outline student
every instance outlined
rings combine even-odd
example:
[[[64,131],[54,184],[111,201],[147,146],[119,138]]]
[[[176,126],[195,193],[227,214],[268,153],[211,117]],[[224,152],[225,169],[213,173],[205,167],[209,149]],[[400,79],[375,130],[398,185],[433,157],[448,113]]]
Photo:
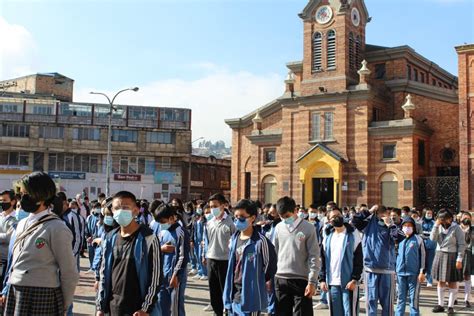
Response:
[[[433,283],[433,279],[431,273],[437,245],[436,242],[430,239],[430,235],[435,223],[433,211],[428,208],[423,209],[424,214],[422,222],[423,237],[425,246],[426,256],[425,270],[426,272],[427,287],[432,287]]]
[[[226,198],[221,194],[214,194],[209,199],[209,206],[213,217],[206,223],[207,241],[207,250],[206,257],[207,261],[208,279],[211,305],[215,314],[219,316],[223,315],[224,305],[222,300],[225,281],[228,266],[229,252],[229,243],[232,236],[235,232],[235,226],[233,221],[225,210]]]
[[[352,222],[355,227],[364,234],[362,243],[364,258],[365,276],[366,310],[368,316],[373,316],[377,315],[377,309],[378,301],[382,305],[382,316],[389,316],[393,315],[393,307],[395,292],[395,243],[398,237],[398,228],[392,222],[387,209],[383,206],[374,205],[368,212],[365,208],[354,217]]]
[[[396,309],[396,316],[404,316],[407,299],[409,295],[410,312],[410,316],[420,316],[419,301],[421,282],[424,282],[425,252],[424,243],[422,239],[417,233],[417,226],[414,218],[407,218],[402,225],[402,229],[405,234],[405,239],[399,245],[396,265],[398,297]]]
[[[107,234],[104,240],[102,262],[100,272],[100,280],[97,298],[97,316],[109,315],[113,316],[124,315],[142,316],[147,315],[158,315],[156,304],[160,285],[161,265],[161,253],[158,238],[149,227],[137,223],[134,219],[139,213],[135,196],[131,193],[124,190],[115,194],[112,204],[113,219],[121,226]]]
[[[76,259],[78,271],[80,270],[80,254],[82,250],[85,237],[85,222],[82,217],[78,212],[78,204],[75,200],[70,202],[68,207],[65,200],[63,203],[63,209],[62,218],[73,233],[73,253]],[[67,198],[64,192],[59,192],[58,195],[60,197],[64,195],[63,199]]]
[[[260,315],[261,312],[267,311],[268,303],[267,297],[268,293],[271,288],[271,280],[274,276],[276,271],[276,253],[273,245],[269,240],[254,229],[254,225],[257,218],[258,212],[256,204],[249,200],[240,200],[234,208],[235,224],[237,231],[232,238],[229,263],[226,277],[223,297],[225,309],[231,311],[231,315],[242,316]]]
[[[275,277],[276,299],[277,297],[276,311],[276,315],[283,316],[295,315],[300,316],[313,315],[312,298],[315,294],[320,266],[320,261],[319,256],[320,252],[315,230],[313,225],[297,216],[296,211],[296,203],[291,197],[283,197],[277,201],[277,210],[282,220],[276,227],[275,236],[275,249],[278,257],[277,272]]]
[[[271,241],[273,246],[275,241],[275,230],[277,225],[281,222],[281,218],[280,218],[276,209],[276,204],[271,204],[271,205],[267,213],[267,218],[270,222],[265,226],[263,228],[264,233],[267,238]],[[273,276],[270,281],[271,283],[271,291],[267,295],[268,299],[268,303],[267,314],[270,316],[276,315],[276,301],[275,284],[275,280]]]
[[[52,179],[44,172],[34,172],[21,178],[17,184],[21,197],[21,208],[31,214],[19,222],[16,229],[16,238],[11,250],[12,256],[8,279],[6,301],[4,309],[5,315],[54,315],[63,316],[68,308],[72,304],[75,288],[79,278],[79,274],[71,248],[72,242],[72,234],[66,225],[57,215],[52,213],[52,205],[56,205],[56,186]]]
[[[330,312],[331,315],[351,316],[355,316],[359,314],[359,289],[358,285],[363,269],[363,258],[360,234],[349,224],[344,222],[344,218],[341,212],[336,206],[328,214],[328,218],[330,225],[326,229],[321,252],[322,266],[320,274],[320,284],[321,288],[324,292],[328,292]]]
[[[307,211],[304,207],[300,207],[297,214],[298,216],[299,217],[303,219],[307,220],[309,215],[308,214],[308,209]]]
[[[92,209],[90,214],[86,220],[86,228],[85,233],[87,244],[89,260],[90,265],[88,273],[93,273],[93,269],[92,267],[94,259],[95,252],[96,246],[92,242],[97,236],[97,232],[98,226],[97,224],[99,220],[99,215],[101,211],[99,202],[94,202],[92,205]]]
[[[204,229],[206,221],[202,212],[202,208],[198,208],[192,221],[191,230],[191,252],[192,250],[196,259],[197,272],[193,279],[207,280],[207,270],[206,266],[202,263],[203,245],[202,243],[204,239]]]
[[[13,190],[7,190],[0,193],[0,205],[1,209],[0,218],[0,255],[2,268],[0,280],[0,284],[3,284],[3,280],[6,274],[8,257],[8,247],[13,230],[11,228],[16,225],[17,221],[15,208],[16,208],[17,201]]]
[[[433,313],[440,313],[445,311],[444,302],[445,287],[449,286],[448,314],[454,314],[454,305],[457,295],[457,282],[463,281],[462,270],[462,263],[465,252],[465,235],[460,226],[453,222],[453,215],[448,209],[441,209],[430,236],[430,239],[437,242],[437,248],[433,265],[432,272],[433,278],[438,281],[438,305],[433,308]]]
[[[187,273],[186,268],[189,261],[190,243],[188,231],[177,223],[177,215],[173,207],[169,205],[163,204],[158,207],[155,217],[155,220],[161,224],[160,233],[161,251],[163,255],[163,280],[158,297],[159,307],[159,315],[185,316],[184,300],[187,281]]]
[[[460,223],[461,228],[465,234],[465,238],[466,246],[465,254],[463,260],[463,271],[464,283],[465,295],[464,299],[466,308],[470,308],[471,294],[472,287],[471,280],[471,276],[474,275],[474,255],[473,251],[474,237],[474,226],[472,226],[472,217],[471,213],[467,212],[462,212]]]

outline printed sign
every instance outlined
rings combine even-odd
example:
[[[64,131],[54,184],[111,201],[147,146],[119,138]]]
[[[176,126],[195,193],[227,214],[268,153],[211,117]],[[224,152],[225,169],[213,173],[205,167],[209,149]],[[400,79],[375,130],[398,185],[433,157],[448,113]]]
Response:
[[[154,180],[155,184],[181,184],[182,182],[181,177],[181,173],[177,172],[163,172],[159,171],[154,173]]]
[[[86,178],[86,174],[81,172],[48,172],[49,176],[54,179],[76,180],[85,180]]]
[[[141,175],[133,174],[114,174],[114,180],[119,181],[141,181]]]

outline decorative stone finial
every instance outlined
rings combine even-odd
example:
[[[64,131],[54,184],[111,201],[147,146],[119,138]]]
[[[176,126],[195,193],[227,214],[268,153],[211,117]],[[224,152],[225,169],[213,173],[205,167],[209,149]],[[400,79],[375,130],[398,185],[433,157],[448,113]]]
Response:
[[[261,128],[262,130],[262,124],[263,120],[261,116],[260,117],[260,112],[257,110],[255,117],[252,119],[253,125],[253,129],[255,134],[260,134]]]
[[[405,118],[410,118],[412,117],[412,113],[415,109],[416,107],[415,105],[412,101],[412,97],[409,93],[406,97],[406,101],[404,105],[402,105],[402,109],[404,110],[405,114]]]
[[[258,110],[255,116],[252,120],[253,123],[261,123],[263,120],[261,116],[260,117],[260,113]]]
[[[288,73],[288,74],[285,80],[285,83],[294,83],[295,81],[295,77],[294,73],[290,70]]]
[[[362,76],[365,75],[370,75],[371,73],[372,72],[368,69],[367,65],[367,61],[365,59],[361,62],[362,66],[358,72],[358,74]]]

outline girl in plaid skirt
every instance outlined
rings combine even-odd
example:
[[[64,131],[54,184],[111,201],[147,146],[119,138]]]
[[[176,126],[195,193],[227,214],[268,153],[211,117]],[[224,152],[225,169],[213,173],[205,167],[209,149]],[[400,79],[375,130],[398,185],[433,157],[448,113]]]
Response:
[[[463,275],[464,279],[465,299],[465,306],[470,309],[471,305],[470,302],[471,298],[471,292],[472,288],[471,281],[471,275],[474,275],[474,255],[473,251],[474,237],[474,226],[472,226],[472,217],[471,213],[467,212],[462,212],[460,224],[463,231],[465,233],[466,249],[463,261]]]
[[[444,297],[445,287],[448,286],[449,290],[448,315],[454,314],[453,306],[457,295],[457,282],[463,281],[462,272],[462,264],[465,251],[465,235],[459,225],[453,222],[453,215],[449,210],[441,208],[434,226],[431,232],[430,239],[437,243],[437,248],[432,270],[432,277],[438,281],[438,305],[433,309],[433,313],[440,313],[445,311],[444,307]]]
[[[18,188],[21,195],[20,207],[31,215],[23,219],[17,225],[15,240],[11,250],[11,260],[8,276],[6,301],[4,311],[5,315],[24,316],[30,315],[41,316],[64,315],[67,308],[72,302],[75,288],[79,278],[76,262],[71,249],[72,241],[72,235],[70,230],[60,218],[52,212],[56,191],[55,184],[49,176],[42,172],[35,172],[20,179],[18,183]]]

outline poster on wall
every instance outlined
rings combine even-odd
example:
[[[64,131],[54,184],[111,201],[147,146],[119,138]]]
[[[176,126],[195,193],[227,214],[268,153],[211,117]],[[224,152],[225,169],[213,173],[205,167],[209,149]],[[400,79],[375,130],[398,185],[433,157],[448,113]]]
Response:
[[[182,183],[181,174],[180,172],[164,172],[158,171],[154,173],[154,183],[157,184],[180,184]]]

